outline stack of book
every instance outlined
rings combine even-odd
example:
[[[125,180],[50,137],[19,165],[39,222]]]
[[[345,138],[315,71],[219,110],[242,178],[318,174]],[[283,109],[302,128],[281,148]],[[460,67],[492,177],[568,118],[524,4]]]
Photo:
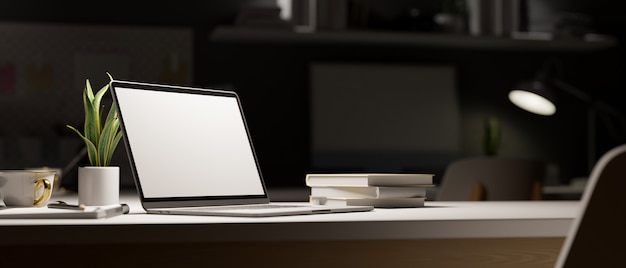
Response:
[[[368,205],[376,207],[423,207],[426,199],[426,189],[433,186],[433,174],[418,174],[366,173],[360,174],[351,173],[349,174],[306,174],[306,185],[311,188],[310,203],[318,205]]]

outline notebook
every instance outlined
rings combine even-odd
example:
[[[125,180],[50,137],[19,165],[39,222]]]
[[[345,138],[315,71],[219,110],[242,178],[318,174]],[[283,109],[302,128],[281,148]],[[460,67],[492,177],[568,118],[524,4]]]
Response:
[[[233,91],[153,84],[130,81],[113,80],[109,83],[114,103],[118,108],[122,131],[132,171],[142,206],[148,213],[225,216],[275,216],[365,211],[373,210],[372,206],[318,206],[307,203],[296,204],[270,201],[245,119],[239,96]]]

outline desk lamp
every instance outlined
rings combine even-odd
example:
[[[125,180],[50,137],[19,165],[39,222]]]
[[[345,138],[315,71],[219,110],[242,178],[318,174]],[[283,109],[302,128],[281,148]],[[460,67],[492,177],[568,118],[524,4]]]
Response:
[[[595,163],[595,128],[596,112],[602,112],[605,114],[610,114],[620,118],[623,125],[623,115],[617,110],[603,102],[595,101],[588,95],[577,88],[566,83],[560,79],[562,71],[557,61],[553,60],[548,60],[542,67],[533,79],[521,82],[514,89],[509,92],[508,97],[511,102],[517,106],[527,111],[544,116],[549,116],[556,113],[555,96],[555,90],[560,90],[572,95],[581,100],[587,106],[587,128],[588,170],[590,171]],[[552,76],[552,71],[557,73]]]
[[[540,115],[548,116],[553,115],[556,111],[554,96],[549,88],[543,80],[533,80],[531,81],[523,81],[512,90],[510,91],[508,96],[509,100],[517,106],[527,111]]]
[[[585,103],[590,106],[592,102],[590,97],[582,91],[566,83],[560,79],[562,72],[560,66],[556,60],[548,60],[542,67],[533,79],[521,82],[514,89],[509,92],[509,100],[517,106],[525,110],[536,114],[548,116],[553,115],[556,111],[555,98],[554,89],[560,89],[576,97]],[[556,75],[551,75],[551,71],[556,72]]]

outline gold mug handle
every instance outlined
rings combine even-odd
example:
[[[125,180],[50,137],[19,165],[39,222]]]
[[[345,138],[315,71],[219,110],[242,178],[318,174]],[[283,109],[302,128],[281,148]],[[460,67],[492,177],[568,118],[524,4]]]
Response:
[[[41,196],[35,200],[33,204],[34,206],[38,206],[46,202],[50,198],[52,191],[52,185],[50,181],[46,178],[39,178],[35,183],[35,196],[37,196],[38,190],[39,188],[43,187],[43,192]]]

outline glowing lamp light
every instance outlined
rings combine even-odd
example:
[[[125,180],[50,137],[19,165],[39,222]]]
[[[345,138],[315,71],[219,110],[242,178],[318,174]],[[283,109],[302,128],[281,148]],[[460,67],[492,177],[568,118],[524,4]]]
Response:
[[[536,93],[529,91],[518,89],[516,89],[509,92],[508,97],[511,102],[517,106],[527,111],[537,114],[547,116],[553,115],[556,111],[556,105],[547,98]]]

